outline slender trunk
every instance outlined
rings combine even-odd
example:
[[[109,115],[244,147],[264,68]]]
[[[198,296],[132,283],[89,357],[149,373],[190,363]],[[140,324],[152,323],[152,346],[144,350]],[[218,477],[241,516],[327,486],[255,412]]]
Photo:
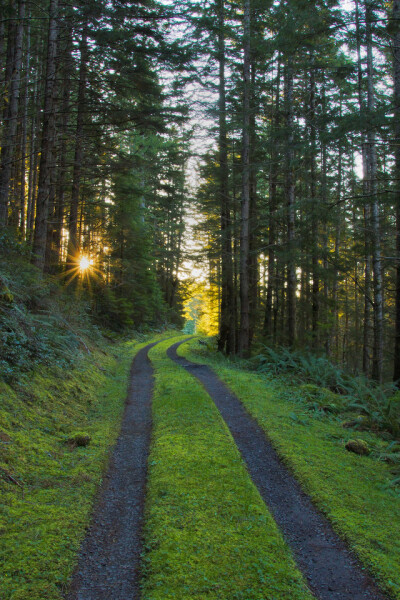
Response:
[[[394,83],[394,137],[396,196],[396,242],[397,262],[396,269],[395,324],[394,366],[393,379],[400,386],[400,0],[393,0],[393,10],[392,14],[394,34],[393,39],[393,61]]]
[[[280,57],[278,57],[277,84],[275,101],[275,105],[273,108],[271,140],[271,157],[269,187],[269,224],[268,247],[268,277],[265,312],[264,323],[264,336],[271,336],[272,330],[272,317],[273,291],[275,287],[274,277],[275,261],[276,225],[277,193],[278,167],[278,160],[279,156],[277,146],[278,141],[277,134],[279,127],[280,120],[279,116],[280,104]]]
[[[225,43],[224,0],[218,0],[218,15],[219,21],[218,44],[219,76],[219,188],[221,235],[221,311],[218,344],[218,349],[229,354],[235,352],[235,331],[234,306],[232,243],[230,200],[229,196],[227,134],[226,111],[225,70]]]
[[[326,352],[328,356],[331,354],[331,349],[335,340],[335,347],[338,348],[339,326],[338,304],[339,270],[338,270],[340,251],[341,229],[341,225],[340,208],[337,217],[337,220],[335,234],[334,259],[334,273],[332,289],[333,318],[330,332],[327,336],[327,340]],[[340,205],[342,194],[342,146],[339,147],[338,170],[338,207]],[[329,315],[327,315],[327,319],[329,319]],[[336,354],[337,360],[339,358]]]
[[[72,42],[72,33],[70,29],[66,33],[66,41],[63,53],[63,82],[61,108],[61,117],[59,125],[59,157],[57,173],[57,180],[55,186],[56,194],[53,219],[52,238],[53,249],[52,254],[51,261],[54,265],[61,263],[62,245],[62,231],[64,223],[65,191],[66,186],[67,154],[68,126],[70,113],[70,84],[72,57],[71,58]]]
[[[381,250],[380,227],[380,214],[376,186],[376,182],[377,164],[376,155],[375,132],[370,125],[368,132],[367,154],[369,178],[369,191],[371,199],[371,235],[374,303],[373,307],[374,319],[374,336],[373,353],[372,376],[376,381],[381,382],[383,375],[383,292],[382,269]],[[373,73],[373,56],[371,24],[373,15],[370,0],[366,0],[365,4],[366,10],[366,32],[367,54],[367,82],[368,86],[367,101],[367,108],[370,119],[375,108]]]
[[[368,376],[370,369],[370,341],[371,319],[370,289],[371,287],[371,266],[370,243],[369,229],[370,225],[370,204],[368,201],[364,207],[364,236],[365,256],[364,279],[364,318],[363,343],[362,364],[363,372]],[[362,85],[363,79],[361,56],[361,43],[360,20],[359,2],[356,0],[356,33],[357,55],[358,79],[358,101],[360,113],[360,118],[365,115],[366,109]],[[369,184],[370,177],[368,172],[369,166],[367,158],[367,146],[364,132],[361,136],[363,172],[363,193],[364,197],[368,197],[370,193]]]
[[[7,105],[5,113],[1,152],[0,181],[0,227],[7,225],[10,184],[13,161],[15,157],[18,113],[20,88],[22,57],[23,36],[24,30],[25,0],[19,0],[18,5],[18,24],[16,28],[12,25],[10,26],[8,44],[6,72],[6,85],[9,80],[9,91],[7,101]]]
[[[49,22],[46,71],[43,122],[41,145],[41,152],[39,172],[38,192],[36,206],[35,230],[33,244],[33,254],[32,261],[40,270],[44,270],[47,234],[48,208],[49,203],[52,157],[54,151],[55,135],[55,121],[54,106],[56,86],[56,63],[58,28],[58,0],[50,0],[49,11]]]
[[[33,238],[35,214],[36,202],[36,190],[38,159],[38,142],[39,120],[39,111],[35,111],[31,118],[29,153],[30,153],[29,166],[28,187],[27,210],[27,240],[32,242]],[[40,52],[38,52],[33,69],[35,75],[34,86],[31,98],[31,104],[36,107],[39,103],[40,94],[39,81],[42,77],[42,63],[39,59]]]
[[[67,260],[71,267],[76,266],[77,255],[79,251],[78,228],[78,218],[83,156],[83,145],[84,109],[86,92],[87,70],[87,59],[88,51],[86,30],[83,30],[80,45],[80,66],[78,96],[78,107],[76,127],[75,149],[73,173],[70,211],[69,220],[69,231],[68,254]]]
[[[258,314],[258,280],[259,276],[258,253],[258,227],[256,161],[255,151],[256,145],[256,138],[255,73],[255,62],[253,56],[251,56],[250,73],[250,104],[249,137],[250,144],[249,159],[250,166],[249,181],[249,257],[248,261],[249,275],[249,345],[251,345],[254,335]]]
[[[26,204],[25,200],[26,184],[26,162],[27,158],[26,154],[27,148],[27,137],[28,115],[28,93],[30,69],[30,25],[28,22],[27,31],[26,53],[25,66],[25,80],[24,93],[22,105],[23,109],[22,114],[21,166],[21,176],[20,199],[21,214],[20,215],[20,231],[23,237],[25,235],[26,219]]]
[[[287,235],[288,249],[287,272],[287,306],[288,328],[288,343],[291,347],[294,344],[296,331],[296,316],[295,312],[296,284],[295,251],[294,245],[295,239],[295,190],[293,164],[294,158],[294,150],[293,146],[294,140],[293,129],[294,125],[293,120],[293,74],[292,57],[288,56],[285,71],[285,112],[286,120],[285,124],[286,128],[286,163],[285,167],[287,215]]]
[[[364,286],[364,320],[363,343],[363,358],[362,363],[363,372],[368,376],[370,372],[370,351],[371,317],[371,269],[370,240],[369,230],[371,218],[370,215],[370,206],[368,203],[364,208],[364,224],[365,234],[364,238],[365,250]],[[365,168],[365,173],[367,173],[367,168]]]
[[[250,351],[250,332],[249,309],[249,271],[248,267],[249,259],[249,222],[250,200],[250,101],[251,84],[250,77],[251,53],[250,10],[250,0],[245,0],[244,5],[244,53],[243,74],[244,78],[243,115],[242,184],[240,251],[240,295],[241,311],[239,345],[239,352],[241,356],[247,356]]]
[[[315,107],[315,61],[314,52],[312,51],[310,59],[310,99],[309,122],[311,150],[310,163],[310,185],[311,207],[312,260],[312,344],[314,348],[318,346],[319,296],[319,259],[318,252],[319,248],[318,239],[318,214],[316,184],[316,127],[315,120],[316,116]]]

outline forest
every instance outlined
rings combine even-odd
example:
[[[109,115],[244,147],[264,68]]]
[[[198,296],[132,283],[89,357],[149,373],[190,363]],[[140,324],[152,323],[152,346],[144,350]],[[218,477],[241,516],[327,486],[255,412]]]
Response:
[[[399,144],[399,97],[400,91],[398,9],[397,2],[284,2],[220,3],[92,2],[69,4],[56,0],[49,3],[3,2],[1,26],[2,101],[0,207],[3,252],[22,252],[38,271],[72,289],[80,278],[92,289],[92,314],[113,329],[182,320],[183,304],[193,292],[188,272],[196,262],[202,263],[203,311],[209,312],[208,329],[217,334],[219,351],[248,356],[254,343],[306,348],[379,381],[400,378],[400,214],[397,200],[400,163]],[[7,297],[7,277],[5,272],[2,297]]]
[[[87,556],[97,552],[100,537],[83,542],[112,448],[125,454],[124,427],[132,396],[143,398],[152,433],[136,461],[144,460],[150,475],[137,494],[146,505],[144,522],[132,536],[145,540],[142,550],[126,550],[127,556],[140,555],[142,583],[117,590],[90,594],[83,600],[137,600],[270,599],[374,600],[400,597],[399,546],[391,528],[398,521],[400,476],[400,0],[38,0],[0,0],[0,489],[6,509],[0,512],[0,533],[12,550],[0,549],[6,575],[0,593],[7,600],[79,600],[78,590],[98,580],[94,565],[82,569],[93,582],[86,585],[74,571],[81,542]],[[358,573],[339,596],[324,594],[324,585],[335,590],[338,581],[318,583],[297,554],[296,521],[288,529],[256,477],[267,467],[253,464],[256,452],[242,447],[240,435],[259,441],[274,462],[275,451],[290,473],[276,471],[277,480],[294,477],[378,584],[370,589]],[[208,583],[207,543],[223,556],[223,532],[230,531],[235,554],[249,518],[255,538],[244,540],[243,589],[225,556]],[[200,548],[198,581],[178,580],[183,563],[173,540],[190,556]],[[215,507],[229,496],[238,529],[223,511],[217,518],[203,502],[205,484]],[[188,542],[179,536],[198,506],[203,519]],[[229,420],[238,397],[241,403],[239,442]],[[129,486],[122,467],[114,466],[121,489]],[[260,574],[269,561],[278,566],[271,579]],[[226,479],[215,483],[213,468],[227,469]],[[258,540],[267,555],[252,563]],[[27,497],[39,516],[30,524]],[[209,456],[200,483],[195,477],[204,470],[197,457]],[[222,405],[227,389],[232,396],[231,409]],[[362,519],[376,510],[377,525]],[[56,539],[49,518],[58,523],[60,534]],[[246,467],[237,467],[237,447]],[[15,542],[26,523],[26,539]],[[31,573],[28,556],[36,556]],[[236,484],[242,491],[230,496]],[[340,512],[343,497],[347,513]]]

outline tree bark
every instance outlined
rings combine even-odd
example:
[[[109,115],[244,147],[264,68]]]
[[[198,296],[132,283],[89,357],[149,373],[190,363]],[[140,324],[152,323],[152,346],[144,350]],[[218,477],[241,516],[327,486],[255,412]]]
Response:
[[[249,155],[250,171],[249,176],[250,180],[249,185],[250,202],[249,207],[249,257],[248,261],[249,277],[249,346],[251,346],[254,335],[257,322],[258,312],[258,291],[259,287],[258,282],[259,276],[258,253],[258,220],[257,197],[256,145],[256,120],[255,73],[256,67],[254,57],[255,56],[251,55],[250,74],[250,108],[249,131],[250,150]]]
[[[7,225],[8,217],[8,207],[12,166],[16,150],[16,141],[19,101],[21,72],[25,8],[25,0],[19,0],[18,5],[18,23],[16,29],[12,23],[9,28],[9,30],[6,71],[6,86],[8,82],[9,89],[4,116],[4,125],[2,139],[0,177],[0,227]]]
[[[22,118],[21,151],[21,170],[20,203],[21,214],[20,215],[20,226],[19,228],[22,236],[25,236],[26,218],[26,180],[26,162],[27,158],[26,154],[27,150],[27,138],[28,116],[28,91],[30,75],[30,25],[28,22],[27,29],[26,54],[25,61],[25,82],[23,99],[22,104]]]
[[[78,107],[76,127],[75,148],[71,201],[69,220],[69,231],[68,252],[67,263],[73,268],[76,264],[77,258],[79,251],[78,226],[78,219],[80,192],[80,188],[82,172],[83,154],[83,142],[84,114],[86,93],[88,48],[87,43],[87,34],[86,29],[83,30],[80,45],[80,66],[78,96]]]
[[[377,161],[376,154],[375,133],[373,127],[370,123],[367,137],[368,141],[367,148],[368,171],[369,177],[369,190],[371,198],[371,235],[374,302],[373,310],[374,316],[374,336],[373,353],[372,376],[376,381],[381,382],[383,377],[383,292],[380,223],[380,214],[376,186]],[[365,1],[366,14],[367,71],[367,111],[371,120],[375,107],[373,72],[373,56],[371,22],[373,17],[371,4],[370,0]]]
[[[296,282],[295,251],[294,245],[295,241],[295,191],[293,165],[294,157],[294,150],[293,146],[294,140],[293,129],[294,125],[293,120],[293,73],[292,58],[290,55],[286,60],[285,75],[285,89],[284,93],[285,103],[286,150],[285,178],[286,188],[287,218],[287,237],[288,249],[287,272],[287,307],[288,329],[288,343],[291,347],[294,344],[296,332]]]
[[[244,0],[244,45],[243,80],[244,91],[243,92],[243,127],[242,140],[243,144],[242,155],[242,191],[241,212],[240,253],[240,313],[239,354],[244,357],[249,355],[250,349],[249,292],[249,271],[248,267],[249,259],[249,222],[250,200],[250,101],[251,84],[250,77],[251,53],[250,8],[250,0]]]
[[[270,175],[269,182],[269,222],[268,245],[268,276],[264,322],[264,336],[270,337],[272,333],[272,318],[273,292],[276,286],[274,278],[275,262],[276,226],[276,211],[278,203],[277,198],[278,164],[279,152],[277,147],[278,139],[277,133],[280,122],[280,78],[281,74],[280,67],[280,56],[278,56],[276,95],[273,110],[273,114],[271,120],[272,124],[271,141]]]
[[[364,317],[363,340],[362,365],[363,372],[368,376],[370,371],[370,341],[371,319],[370,289],[371,287],[371,254],[369,230],[370,224],[370,203],[368,200],[364,207],[364,238],[365,256],[364,279]],[[357,56],[358,84],[358,99],[360,118],[366,111],[366,105],[362,87],[363,77],[361,55],[361,39],[359,2],[356,0],[356,34]],[[369,163],[367,159],[367,147],[365,135],[363,132],[361,135],[362,157],[363,171],[363,193],[364,197],[369,197],[370,193],[369,184],[370,180],[369,171]]]
[[[316,129],[315,120],[316,116],[315,107],[315,95],[316,91],[315,76],[315,62],[314,51],[312,51],[310,58],[310,92],[309,101],[310,105],[309,118],[310,140],[311,147],[310,150],[311,154],[310,159],[310,186],[311,208],[312,257],[312,344],[314,348],[318,347],[319,307],[319,259],[318,252],[319,248],[318,239],[318,214],[316,186]]]
[[[219,185],[221,257],[221,306],[218,345],[218,349],[228,355],[235,352],[235,322],[233,276],[232,241],[230,200],[229,195],[229,182],[227,136],[226,107],[225,72],[225,13],[224,0],[218,0],[217,8],[218,12],[218,51],[219,73]]]
[[[397,255],[396,276],[395,307],[395,335],[393,380],[400,386],[400,0],[393,0],[392,22],[393,38],[392,46],[393,50],[394,100],[394,142],[395,164],[396,198],[396,251]]]
[[[44,270],[47,235],[48,210],[50,194],[51,172],[55,141],[55,116],[54,112],[56,83],[56,63],[58,32],[58,0],[50,0],[49,11],[48,45],[47,50],[44,105],[40,164],[39,171],[38,192],[36,206],[36,212],[32,262],[42,271]]]

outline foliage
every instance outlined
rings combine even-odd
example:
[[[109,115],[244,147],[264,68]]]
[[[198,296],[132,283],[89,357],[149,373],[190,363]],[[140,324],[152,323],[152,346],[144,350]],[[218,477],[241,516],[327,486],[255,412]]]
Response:
[[[311,599],[311,596],[275,523],[250,479],[236,447],[216,407],[199,383],[165,356],[166,348],[174,342],[170,340],[149,351],[156,373],[156,381],[153,404],[154,432],[149,462],[150,466],[144,542],[145,548],[142,589],[143,600],[191,599],[195,598],[256,600],[260,598]]]
[[[395,388],[392,384],[378,385],[361,375],[356,376],[352,375],[345,369],[332,363],[329,359],[302,351],[295,351],[288,348],[272,348],[263,346],[263,352],[250,361],[252,366],[258,372],[268,376],[281,377],[290,376],[291,381],[301,384],[305,382],[308,385],[300,385],[305,400],[316,408],[322,408],[328,412],[342,413],[347,412],[352,412],[364,415],[363,426],[389,433],[394,436],[398,437],[400,433],[400,393],[394,394]]]
[[[127,328],[131,328],[134,324],[132,317],[133,311],[133,304],[127,299],[123,297],[118,297],[110,287],[102,285],[97,285],[94,290],[92,301],[93,315],[95,321],[101,325],[112,330],[120,332]]]
[[[73,290],[63,289],[55,278],[44,278],[36,268],[29,263],[26,256],[26,246],[9,233],[0,239],[0,375],[8,382],[14,381],[23,373],[40,364],[49,365],[70,366],[80,357],[86,346],[85,339],[99,340],[100,336],[98,331],[89,320],[87,304],[78,298]]]
[[[285,462],[292,470],[314,502],[329,519],[340,535],[347,541],[363,563],[377,578],[381,584],[393,598],[400,598],[400,574],[398,568],[400,557],[400,544],[395,524],[400,520],[399,492],[393,481],[393,472],[399,465],[398,443],[384,441],[372,432],[357,431],[358,438],[366,442],[371,449],[370,456],[358,456],[345,450],[345,444],[354,437],[353,431],[344,428],[336,415],[323,417],[321,413],[307,410],[304,401],[304,392],[298,384],[287,377],[275,380],[266,377],[242,367],[240,361],[230,362],[220,356],[199,349],[197,341],[192,341],[189,350],[186,343],[178,352],[197,362],[205,362],[211,366],[257,420]],[[385,457],[393,457],[395,465],[385,464]]]

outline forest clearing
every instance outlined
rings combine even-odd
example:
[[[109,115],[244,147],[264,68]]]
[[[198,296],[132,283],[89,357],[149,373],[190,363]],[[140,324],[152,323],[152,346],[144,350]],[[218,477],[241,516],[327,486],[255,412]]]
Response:
[[[400,0],[76,0],[0,0],[0,600],[365,600],[400,599],[400,111]]]

